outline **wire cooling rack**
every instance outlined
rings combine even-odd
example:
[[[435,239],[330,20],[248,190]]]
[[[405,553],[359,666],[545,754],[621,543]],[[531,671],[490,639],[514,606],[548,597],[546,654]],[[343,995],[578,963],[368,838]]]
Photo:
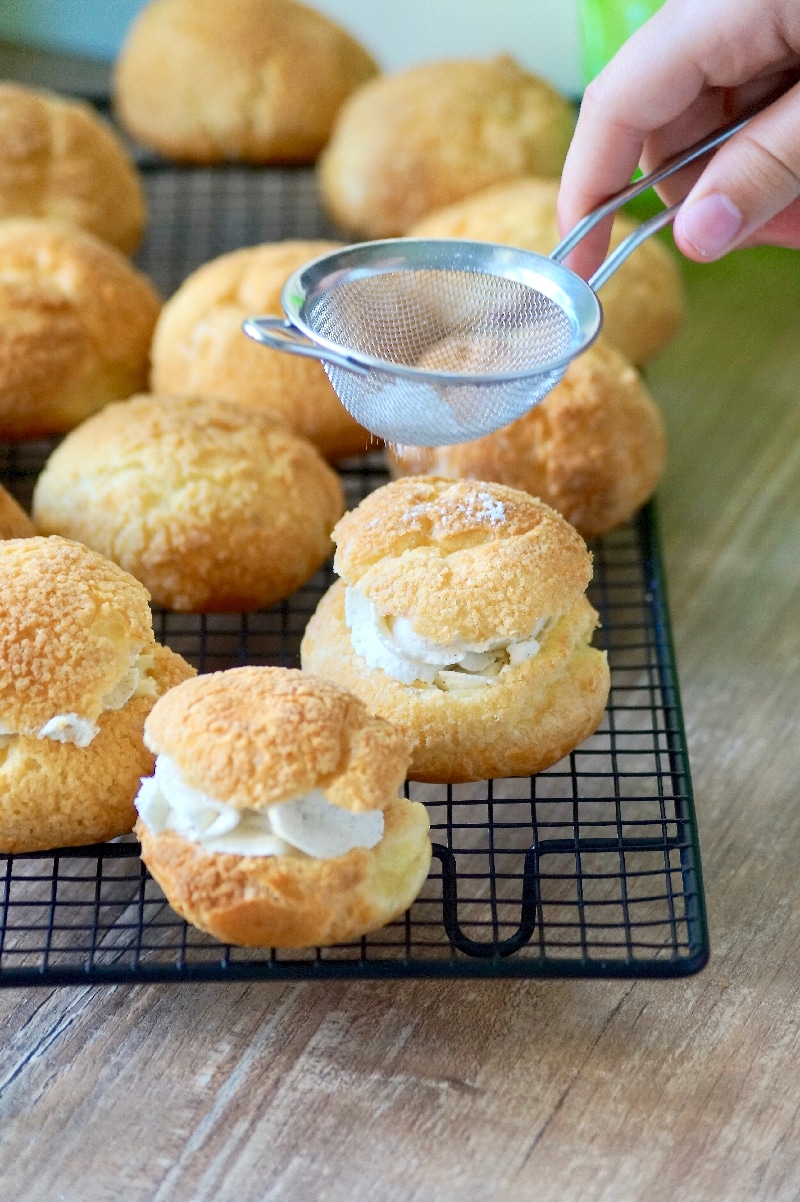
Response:
[[[141,863],[133,836],[104,845],[0,858],[0,985],[247,979],[295,979],[456,976],[487,977],[669,977],[701,970],[708,957],[708,939],[694,810],[654,508],[649,505],[636,520],[593,544],[595,575],[589,594],[603,621],[597,644],[607,648],[613,676],[609,701],[600,730],[565,759],[539,776],[446,786],[409,783],[408,795],[427,804],[434,850],[431,876],[407,915],[353,944],[306,951],[244,949],[222,945],[179,919]],[[230,249],[269,240],[335,236],[320,214],[311,172],[232,168],[180,169],[143,163],[151,204],[151,229],[139,262],[166,297],[198,265]],[[191,616],[155,611],[155,634],[204,672],[245,664],[299,665],[299,645],[306,622],[334,578],[329,565],[283,604],[253,614]],[[52,443],[36,442],[0,447],[0,478],[25,505]],[[387,479],[379,451],[339,466],[350,506]]]

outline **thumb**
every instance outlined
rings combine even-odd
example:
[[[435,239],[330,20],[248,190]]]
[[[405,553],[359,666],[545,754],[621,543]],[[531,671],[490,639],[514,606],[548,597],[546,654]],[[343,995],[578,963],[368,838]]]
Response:
[[[776,215],[762,226],[752,235],[746,237],[739,245],[743,246],[766,245],[773,245],[787,248],[800,249],[800,197]]]
[[[716,260],[737,245],[776,240],[775,231],[782,231],[786,245],[798,245],[800,233],[795,202],[800,195],[800,85],[795,85],[718,150],[686,198],[675,220],[674,233],[676,244],[688,258],[700,261]],[[769,223],[762,240],[758,232]],[[778,221],[772,220],[782,213],[784,217]]]

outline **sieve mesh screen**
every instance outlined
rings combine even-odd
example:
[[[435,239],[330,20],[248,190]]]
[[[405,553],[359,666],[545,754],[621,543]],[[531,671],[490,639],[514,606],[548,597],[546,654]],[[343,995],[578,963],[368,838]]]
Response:
[[[417,269],[409,268],[346,279],[331,286],[310,301],[303,317],[314,332],[341,347],[391,364],[478,375],[534,371],[568,352],[573,334],[571,321],[561,306],[544,293],[516,280],[462,269]]]

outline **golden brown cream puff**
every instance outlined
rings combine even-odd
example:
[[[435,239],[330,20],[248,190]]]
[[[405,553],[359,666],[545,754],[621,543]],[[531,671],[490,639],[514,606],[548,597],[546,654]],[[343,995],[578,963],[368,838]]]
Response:
[[[146,725],[145,740],[157,757],[154,775],[144,781],[136,802],[143,860],[175,909],[193,925],[223,941],[248,946],[305,947],[345,942],[377,929],[405,911],[417,895],[427,875],[431,856],[428,816],[423,805],[398,796],[408,764],[409,748],[404,736],[341,688],[293,669],[248,667],[202,676],[175,689],[155,706]]]
[[[59,538],[31,538],[0,541],[0,851],[11,853],[98,842],[129,832],[135,820],[134,800],[141,776],[152,770],[153,758],[142,741],[143,721],[158,697],[195,672],[182,658],[154,641],[147,591],[137,581],[102,556],[77,543]]]
[[[337,545],[334,567],[342,578],[324,595],[306,630],[301,649],[303,667],[358,694],[371,711],[391,720],[413,743],[411,779],[446,782],[533,774],[553,764],[598,727],[610,687],[606,655],[590,645],[598,616],[584,595],[591,576],[591,558],[580,535],[554,510],[523,492],[493,483],[418,477],[399,480],[375,491],[339,521],[332,535]]]
[[[136,138],[172,160],[210,164],[226,160],[259,163],[311,163],[328,139],[334,116],[349,93],[378,71],[375,61],[359,42],[328,17],[294,0],[154,0],[138,14],[126,36],[116,64],[114,80],[115,106],[120,123]]]
[[[150,342],[161,303],[149,281],[116,248],[72,224],[46,219],[19,219],[0,221],[0,438],[23,439],[65,432],[110,401],[126,397],[146,386]]]
[[[343,407],[318,361],[257,345],[242,332],[242,323],[249,315],[282,313],[280,294],[288,276],[305,262],[335,248],[338,244],[320,241],[286,241],[236,250],[206,263],[187,278],[163,308],[153,339],[151,385],[154,392],[176,395],[196,395],[233,400],[282,418],[289,426],[312,441],[326,458],[333,461],[363,452],[375,440]]]
[[[39,532],[77,539],[115,561],[144,584],[158,606],[190,612],[247,611],[265,607],[288,596],[308,580],[331,553],[330,532],[345,507],[340,479],[309,442],[264,413],[225,401],[145,395],[108,406],[66,437],[51,455],[34,488],[33,515]]]
[[[488,60],[453,60],[419,64],[370,81],[357,90],[342,107],[318,166],[321,198],[330,216],[341,228],[363,237],[380,238],[403,234],[424,214],[455,202],[498,181],[530,174],[560,176],[574,125],[574,108],[550,84],[524,70],[508,55]]]
[[[70,221],[130,255],[139,247],[147,217],[147,204],[138,171],[121,141],[88,103],[8,81],[0,84],[0,218],[41,217]]]

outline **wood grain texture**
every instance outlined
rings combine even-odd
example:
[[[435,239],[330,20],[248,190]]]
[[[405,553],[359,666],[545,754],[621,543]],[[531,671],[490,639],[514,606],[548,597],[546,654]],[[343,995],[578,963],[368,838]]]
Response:
[[[800,255],[777,251],[748,251],[712,267],[685,266],[690,309],[684,329],[648,374],[666,416],[671,450],[660,501],[676,647],[698,810],[712,941],[712,963],[695,979],[664,982],[423,982],[317,985],[218,985],[9,990],[0,995],[0,1174],[4,1196],[17,1202],[227,1202],[361,1202],[520,1202],[785,1202],[800,1197],[800,887],[800,738]]]

